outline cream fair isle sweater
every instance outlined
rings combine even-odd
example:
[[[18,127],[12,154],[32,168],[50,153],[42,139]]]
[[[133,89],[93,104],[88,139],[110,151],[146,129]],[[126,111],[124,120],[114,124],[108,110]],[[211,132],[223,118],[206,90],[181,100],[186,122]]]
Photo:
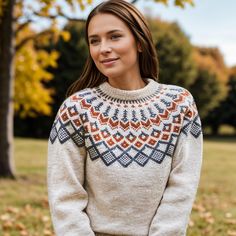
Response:
[[[199,180],[202,157],[202,137],[201,124],[193,98],[187,90],[177,86],[161,84],[151,79],[147,79],[148,83],[144,88],[136,90],[122,90],[112,87],[107,81],[94,88],[87,88],[76,93],[65,100],[59,110],[51,130],[48,147],[48,188],[50,209],[56,236],[95,236],[107,235],[140,236],[186,236],[186,231]]]

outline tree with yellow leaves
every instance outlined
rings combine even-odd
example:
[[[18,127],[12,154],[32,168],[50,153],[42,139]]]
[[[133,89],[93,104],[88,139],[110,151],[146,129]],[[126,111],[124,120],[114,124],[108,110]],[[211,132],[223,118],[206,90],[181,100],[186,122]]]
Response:
[[[48,53],[44,51],[36,51],[33,45],[33,41],[40,38],[53,35],[54,38],[61,36],[68,39],[68,34],[65,32],[60,32],[57,28],[56,16],[63,15],[60,5],[52,0],[40,0],[32,2],[12,0],[0,0],[0,135],[0,176],[15,178],[12,146],[13,140],[13,123],[14,105],[17,112],[20,111],[22,116],[38,113],[49,114],[50,110],[49,104],[51,100],[50,95],[51,91],[47,90],[43,87],[42,81],[47,81],[53,77],[44,69],[48,66],[55,66],[55,61],[59,55],[55,52]],[[49,28],[37,34],[29,30],[30,24],[35,21],[35,16],[43,17],[51,19],[51,24]],[[81,9],[92,2],[89,0],[85,1],[81,0],[74,1],[68,0],[65,2],[74,9],[79,3]],[[54,17],[49,13],[52,9],[56,12]],[[13,90],[15,86],[17,92],[14,96]],[[18,102],[13,103],[14,98]],[[16,76],[17,82],[13,80]]]
[[[29,40],[25,45],[16,51],[15,56],[15,75],[14,92],[15,90],[14,99],[14,110],[18,116],[23,118],[28,116],[33,117],[37,116],[38,114],[47,115],[51,114],[52,95],[53,91],[45,87],[45,84],[53,78],[53,75],[46,70],[48,66],[52,67],[56,67],[57,63],[56,61],[60,54],[53,49],[50,53],[44,50],[35,49],[35,46],[32,40]],[[31,35],[33,34],[29,28],[25,28],[27,29],[22,30],[18,37],[16,41],[20,41],[20,38],[25,37],[30,34]]]

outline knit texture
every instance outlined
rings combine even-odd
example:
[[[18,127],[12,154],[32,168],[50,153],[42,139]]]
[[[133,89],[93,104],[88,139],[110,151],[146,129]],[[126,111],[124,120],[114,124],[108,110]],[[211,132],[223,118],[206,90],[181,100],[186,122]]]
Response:
[[[112,87],[107,81],[97,87],[85,89],[76,93],[64,101],[60,108],[56,117],[50,134],[48,152],[48,181],[49,201],[52,218],[56,234],[65,236],[114,235],[141,236],[170,236],[185,235],[189,217],[199,181],[202,155],[202,137],[201,124],[193,98],[187,90],[177,86],[161,84],[148,78],[148,83],[144,88],[136,90],[122,90]]]

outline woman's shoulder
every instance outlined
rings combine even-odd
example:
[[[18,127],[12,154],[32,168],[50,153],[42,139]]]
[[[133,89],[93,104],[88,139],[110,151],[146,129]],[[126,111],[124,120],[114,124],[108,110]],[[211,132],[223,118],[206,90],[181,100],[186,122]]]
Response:
[[[93,93],[91,88],[85,88],[85,89],[78,91],[74,93],[65,99],[61,104],[59,108],[59,113],[66,112],[73,113],[77,113],[81,112],[82,109],[89,105],[89,99],[93,97]]]
[[[194,101],[194,99],[190,91],[187,89],[181,86],[177,85],[169,84],[159,83],[160,89],[162,91],[161,93],[165,96],[172,98],[175,100],[181,101],[184,102],[188,102],[193,103]]]
[[[81,101],[85,99],[89,99],[93,94],[92,89],[90,88],[87,88],[83,89],[74,93],[68,97],[62,102],[69,105],[76,105],[80,103],[80,101]]]

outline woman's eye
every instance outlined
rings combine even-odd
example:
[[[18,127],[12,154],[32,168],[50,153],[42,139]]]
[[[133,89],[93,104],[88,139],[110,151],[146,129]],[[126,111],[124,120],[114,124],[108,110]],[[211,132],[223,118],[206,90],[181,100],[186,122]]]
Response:
[[[90,39],[90,44],[94,44],[98,43],[98,39],[92,39],[91,41]]]
[[[111,39],[117,39],[121,37],[121,35],[113,35],[112,34]]]

